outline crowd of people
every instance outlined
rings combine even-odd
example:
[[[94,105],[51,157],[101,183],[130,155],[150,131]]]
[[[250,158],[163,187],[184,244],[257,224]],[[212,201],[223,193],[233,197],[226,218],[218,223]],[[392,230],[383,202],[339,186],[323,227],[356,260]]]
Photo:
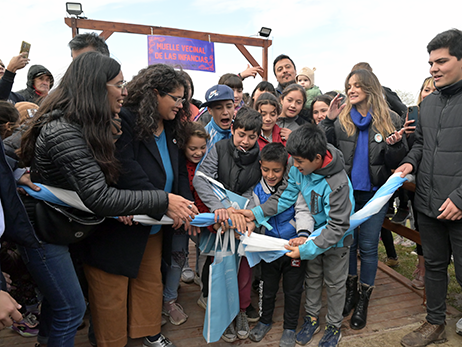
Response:
[[[387,263],[398,264],[391,231],[381,228],[389,207],[388,203],[350,235],[350,215],[363,208],[394,171],[415,176],[416,194],[399,191],[399,209],[392,221],[402,223],[413,209],[416,229],[421,233],[422,245],[417,246],[418,259],[413,286],[427,291],[427,316],[424,325],[401,339],[403,347],[418,347],[445,341],[445,301],[448,284],[447,268],[453,258],[458,283],[462,286],[462,196],[461,155],[458,132],[462,122],[462,31],[454,29],[438,34],[427,46],[431,77],[424,79],[418,101],[418,117],[410,119],[408,108],[390,88],[383,87],[367,62],[356,63],[345,79],[344,95],[335,91],[323,94],[315,82],[315,68],[304,67],[297,71],[294,61],[283,53],[274,60],[273,71],[279,85],[263,81],[246,97],[243,80],[262,71],[262,67],[250,67],[239,73],[227,73],[205,92],[205,103],[194,99],[194,84],[187,72],[162,64],[149,65],[127,83],[119,63],[111,58],[106,42],[94,33],[76,35],[69,43],[73,60],[59,82],[43,65],[32,65],[28,72],[27,88],[13,93],[15,73],[30,64],[26,52],[12,58],[7,66],[0,60],[0,172],[0,233],[2,237],[0,286],[0,328],[9,327],[24,336],[37,336],[37,347],[71,346],[88,308],[90,316],[89,341],[95,347],[124,347],[129,338],[142,338],[144,347],[176,346],[161,332],[164,324],[182,325],[189,317],[179,302],[179,282],[194,282],[202,288],[197,304],[206,310],[209,302],[212,254],[199,247],[205,239],[218,238],[230,228],[236,235],[255,232],[286,240],[287,255],[251,268],[245,255],[240,257],[237,278],[240,312],[222,334],[222,340],[231,343],[240,338],[260,342],[272,328],[275,302],[281,279],[284,296],[283,330],[278,346],[307,345],[319,331],[323,286],[327,293],[327,316],[320,347],[334,347],[340,343],[342,322],[348,317],[351,329],[359,330],[365,328],[377,271],[380,236],[387,249]],[[249,200],[245,210],[216,192],[216,181],[232,192]],[[71,193],[80,203],[80,209],[44,195],[49,191]],[[190,224],[198,213],[213,212],[215,224],[200,228]],[[134,215],[145,215],[159,221],[169,217],[172,223],[149,225],[135,220]],[[188,248],[191,239],[196,245],[195,267],[191,269]],[[302,326],[297,329],[303,290],[306,312]],[[252,288],[260,294],[258,308],[251,306]],[[457,323],[456,331],[462,335],[462,319]],[[314,230],[320,230],[319,237],[309,238]]]

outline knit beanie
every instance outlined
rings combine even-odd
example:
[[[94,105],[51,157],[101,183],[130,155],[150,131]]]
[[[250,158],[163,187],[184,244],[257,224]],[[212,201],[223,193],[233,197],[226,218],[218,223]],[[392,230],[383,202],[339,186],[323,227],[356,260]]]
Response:
[[[299,72],[296,77],[296,82],[298,82],[298,77],[301,75],[307,76],[311,82],[311,86],[314,86],[315,84],[314,72],[316,71],[316,68],[311,69],[307,67],[303,67]]]

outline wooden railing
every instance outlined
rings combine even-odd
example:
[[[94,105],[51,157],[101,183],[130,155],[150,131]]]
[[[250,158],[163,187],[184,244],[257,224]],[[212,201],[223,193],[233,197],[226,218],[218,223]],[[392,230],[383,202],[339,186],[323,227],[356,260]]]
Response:
[[[404,237],[417,243],[417,244],[421,245],[421,241],[419,232],[413,229],[412,229],[400,224],[393,223],[387,218],[385,218],[383,225],[383,227],[396,233]],[[415,192],[415,183],[406,182],[403,184],[403,188],[410,191]]]

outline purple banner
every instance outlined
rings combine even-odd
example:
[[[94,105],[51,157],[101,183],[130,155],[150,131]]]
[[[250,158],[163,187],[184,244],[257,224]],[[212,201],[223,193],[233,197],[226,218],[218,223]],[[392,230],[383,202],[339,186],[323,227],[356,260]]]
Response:
[[[155,35],[148,35],[148,64],[164,63],[173,66],[180,66],[184,69],[215,72],[214,43],[200,40],[167,36]]]

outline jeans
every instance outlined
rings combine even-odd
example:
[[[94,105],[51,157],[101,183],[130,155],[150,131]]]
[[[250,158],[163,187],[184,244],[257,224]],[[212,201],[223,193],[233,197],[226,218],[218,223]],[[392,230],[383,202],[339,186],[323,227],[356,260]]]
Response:
[[[164,302],[168,302],[172,300],[177,299],[178,295],[178,287],[180,280],[183,267],[187,258],[188,252],[188,244],[189,238],[188,234],[174,234],[172,242],[172,254],[171,265],[167,267],[165,275],[165,284],[163,292]]]
[[[21,247],[20,250],[24,261],[37,284],[44,298],[42,304],[38,342],[42,344],[47,344],[48,347],[70,347],[74,346],[74,338],[78,328],[82,321],[86,308],[84,297],[77,277],[74,268],[67,246],[42,243],[40,248],[36,248]]]
[[[451,252],[454,257],[454,263],[457,282],[462,286],[462,220],[458,221],[447,221],[429,217],[419,212],[418,215],[421,239],[425,264],[425,287],[427,298],[427,321],[432,324],[440,325],[445,323],[446,300],[448,281],[447,270],[451,257]]]
[[[355,230],[353,243],[350,248],[349,275],[357,275],[357,250],[359,249],[361,259],[360,278],[360,283],[372,286],[374,285],[378,263],[378,248],[379,238],[383,222],[388,208],[388,204],[385,204],[379,212],[371,217],[357,228]],[[373,196],[375,192],[354,191],[355,203],[355,212],[361,209]]]

